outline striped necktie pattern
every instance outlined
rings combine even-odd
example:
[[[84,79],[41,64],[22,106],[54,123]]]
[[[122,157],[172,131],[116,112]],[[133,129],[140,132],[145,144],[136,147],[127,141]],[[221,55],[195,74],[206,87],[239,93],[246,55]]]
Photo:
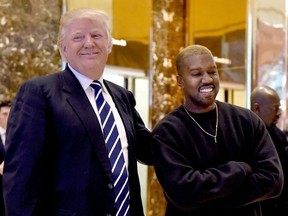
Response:
[[[111,165],[112,169],[112,173],[114,178],[115,202],[116,210],[116,216],[129,216],[130,214],[129,207],[130,199],[129,192],[128,175],[125,163],[121,145],[120,137],[112,111],[108,103],[104,98],[100,81],[93,81],[91,86],[95,91],[95,99],[97,108],[99,112],[100,117],[107,150]]]

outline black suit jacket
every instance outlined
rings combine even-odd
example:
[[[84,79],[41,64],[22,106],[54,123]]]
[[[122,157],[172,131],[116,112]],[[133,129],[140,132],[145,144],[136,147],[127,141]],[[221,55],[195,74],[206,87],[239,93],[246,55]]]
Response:
[[[1,184],[0,191],[0,216],[4,216],[5,214],[4,202],[3,197],[2,181],[2,175],[0,175],[0,186]],[[4,160],[5,152],[4,145],[0,136],[0,162],[1,164]]]
[[[281,163],[284,176],[284,186],[280,195],[280,196],[270,199],[263,201],[261,205],[262,207],[262,216],[287,216],[288,214],[288,145],[287,138],[284,132],[274,125],[270,126],[272,127],[267,127],[269,133],[273,141],[278,153]]]
[[[100,125],[92,107],[83,89],[75,76],[67,67],[63,72],[33,79],[26,82],[22,85],[11,108],[7,131],[5,165],[3,178],[4,192],[7,216],[54,216],[95,216],[114,215],[114,193],[111,169]],[[140,186],[137,171],[137,158],[147,164],[151,164],[150,145],[151,134],[145,127],[143,122],[135,109],[135,100],[132,93],[121,87],[108,81],[104,82],[114,101],[124,124],[128,140],[129,178],[131,205],[131,216],[142,216],[143,212],[140,195]]]

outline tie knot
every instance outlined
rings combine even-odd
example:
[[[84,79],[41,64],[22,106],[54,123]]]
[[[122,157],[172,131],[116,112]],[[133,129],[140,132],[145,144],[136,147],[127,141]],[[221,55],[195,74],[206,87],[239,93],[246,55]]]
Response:
[[[98,93],[101,88],[102,87],[100,82],[98,80],[95,80],[89,85],[95,90],[95,94],[97,91]]]

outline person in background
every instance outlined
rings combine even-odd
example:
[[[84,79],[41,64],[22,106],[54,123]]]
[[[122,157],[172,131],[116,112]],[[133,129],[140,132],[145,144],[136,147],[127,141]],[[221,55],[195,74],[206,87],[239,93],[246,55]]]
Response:
[[[4,149],[6,134],[6,130],[8,118],[11,107],[11,101],[9,100],[4,100],[0,102],[0,137],[1,135],[0,144],[0,185],[2,186],[2,180],[3,170],[5,151],[5,147]],[[3,216],[5,215],[5,209],[4,204],[2,187],[1,186],[0,188],[0,215]]]
[[[288,144],[285,133],[276,126],[279,119],[281,115],[280,102],[280,98],[277,92],[272,88],[268,86],[258,86],[252,91],[251,96],[251,110],[257,114],[261,118],[265,124],[268,131],[276,147],[281,162],[284,175],[284,186],[280,196],[276,197],[277,198],[267,200],[262,202],[262,216],[288,216]]]
[[[250,110],[216,100],[220,84],[219,76],[214,58],[211,52],[207,47],[199,45],[190,45],[182,50],[177,56],[176,63],[178,74],[177,79],[179,87],[184,91],[184,103],[172,111],[156,124],[152,131],[154,139],[154,163],[156,174],[164,192],[167,201],[166,216],[200,216],[207,215],[236,216],[261,216],[260,201],[273,197],[278,196],[282,189],[283,183],[283,173],[277,152],[263,122]]]
[[[11,106],[11,101],[9,100],[4,100],[0,102],[0,137],[1,135],[0,144],[0,173],[2,176],[3,172],[3,164],[5,152],[5,148],[4,148],[6,136],[6,132],[8,117],[10,112]]]
[[[136,103],[133,94],[129,91],[113,83],[103,79],[103,72],[109,54],[112,48],[112,40],[109,19],[105,12],[94,9],[80,8],[66,12],[61,18],[58,39],[58,48],[67,65],[64,71],[30,79],[22,84],[12,105],[8,121],[6,141],[6,151],[3,178],[3,186],[6,212],[7,216],[73,216],[102,216],[106,215],[129,216],[144,216],[140,192],[140,186],[137,168],[137,159],[143,163],[152,165],[153,161],[151,147],[151,133],[145,126],[139,114],[135,108]]]

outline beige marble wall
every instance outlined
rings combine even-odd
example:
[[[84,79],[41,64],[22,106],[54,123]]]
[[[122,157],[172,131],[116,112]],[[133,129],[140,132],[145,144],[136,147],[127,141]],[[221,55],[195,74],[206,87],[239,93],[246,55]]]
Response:
[[[56,40],[58,29],[58,25],[61,13],[61,0],[0,0],[0,54],[0,101],[4,98],[14,99],[13,98],[21,83],[25,80],[35,76],[55,72],[61,69],[61,61],[56,44]]]
[[[166,114],[181,103],[183,97],[180,89],[177,84],[176,76],[177,74],[175,64],[175,60],[176,56],[185,43],[185,0],[153,0],[153,20],[152,55],[152,104],[152,127]],[[148,183],[147,216],[164,216],[166,203],[159,183],[156,177],[153,167],[149,167],[148,174]]]

